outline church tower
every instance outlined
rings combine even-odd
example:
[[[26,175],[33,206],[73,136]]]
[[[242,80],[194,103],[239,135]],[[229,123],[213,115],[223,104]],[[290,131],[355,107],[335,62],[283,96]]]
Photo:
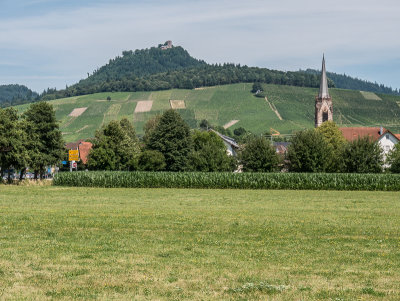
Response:
[[[315,100],[315,127],[319,127],[323,122],[328,121],[333,121],[333,113],[332,100],[329,94],[328,87],[326,72],[324,55],[323,57],[321,77],[319,93]]]

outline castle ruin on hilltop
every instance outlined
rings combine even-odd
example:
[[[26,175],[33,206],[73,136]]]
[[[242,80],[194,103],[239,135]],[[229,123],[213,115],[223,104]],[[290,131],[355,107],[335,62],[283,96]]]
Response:
[[[165,42],[164,45],[163,44],[160,48],[163,50],[169,49],[173,47],[172,42],[173,41],[169,40]]]

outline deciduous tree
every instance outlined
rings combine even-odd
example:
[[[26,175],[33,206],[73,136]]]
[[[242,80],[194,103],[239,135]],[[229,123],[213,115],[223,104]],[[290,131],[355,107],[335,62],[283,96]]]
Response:
[[[45,168],[48,166],[58,164],[63,157],[64,149],[64,144],[59,126],[55,116],[55,112],[52,105],[44,101],[31,104],[28,110],[22,115],[25,120],[25,130],[29,139],[27,146],[30,160],[29,161],[29,166],[34,170],[35,178],[36,180],[39,173],[41,178],[44,176]]]
[[[89,155],[88,166],[90,169],[103,170],[134,170],[137,166],[137,159],[140,152],[138,142],[134,128],[131,122],[126,119],[122,119],[121,121],[112,121],[109,123],[102,129],[96,132],[95,138],[93,141],[93,147]]]
[[[18,170],[27,166],[28,160],[29,159],[26,144],[27,137],[21,125],[22,123],[18,117],[17,111],[13,108],[9,108],[5,109],[0,109],[0,158],[1,176],[2,178],[5,170],[9,170],[8,175],[8,180],[11,180],[10,168],[14,168]]]
[[[292,139],[288,148],[289,170],[295,172],[325,172],[328,168],[330,164],[330,160],[332,155],[332,151],[324,137],[320,132],[313,129],[298,132]]]
[[[243,166],[243,171],[248,172],[270,172],[278,170],[278,166],[280,161],[275,149],[267,139],[263,137],[253,137],[246,143],[243,150],[240,155],[240,161]]]
[[[192,136],[194,148],[190,156],[190,165],[193,170],[207,172],[214,172],[231,171],[235,170],[236,166],[236,161],[233,157],[228,155],[225,145],[222,140],[218,135],[213,132],[201,131],[195,131]]]
[[[326,121],[321,124],[316,130],[317,132],[321,133],[323,137],[327,143],[331,154],[330,161],[326,171],[333,172],[340,172],[343,168],[343,160],[342,156],[344,148],[346,144],[346,141],[342,133],[337,126],[333,121]]]

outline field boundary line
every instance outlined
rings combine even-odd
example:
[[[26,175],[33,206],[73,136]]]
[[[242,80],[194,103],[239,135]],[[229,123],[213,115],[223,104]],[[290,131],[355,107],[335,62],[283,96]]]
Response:
[[[274,104],[269,102],[267,97],[265,97],[265,100],[269,105],[271,109],[276,115],[278,118],[278,119],[282,121],[283,119],[277,109]]]

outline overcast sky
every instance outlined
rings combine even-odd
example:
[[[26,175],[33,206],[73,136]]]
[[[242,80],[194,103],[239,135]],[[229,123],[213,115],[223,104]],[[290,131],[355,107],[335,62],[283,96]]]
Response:
[[[0,0],[0,84],[20,83],[40,92],[47,87],[64,88],[66,84],[71,85],[125,50],[148,48],[170,40],[188,50],[191,55],[210,63],[230,62],[288,71],[309,68],[320,69],[322,53],[325,53],[327,70],[377,82],[400,89],[400,1],[396,0],[271,0],[223,0],[203,1],[175,0],[163,1],[119,0],[115,1],[95,0]]]

